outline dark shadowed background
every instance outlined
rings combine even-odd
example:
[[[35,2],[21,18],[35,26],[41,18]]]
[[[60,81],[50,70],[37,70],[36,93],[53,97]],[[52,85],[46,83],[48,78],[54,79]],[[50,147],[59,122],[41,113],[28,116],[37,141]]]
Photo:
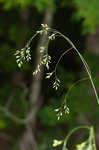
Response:
[[[26,43],[37,30],[39,30],[42,23],[47,24],[51,27],[58,30],[71,39],[79,51],[83,55],[91,69],[94,83],[99,95],[99,1],[81,0],[42,0],[0,0],[0,150],[49,150],[56,149],[52,147],[53,139],[63,139],[72,128],[81,125],[93,125],[95,129],[95,133],[97,148],[99,147],[99,105],[98,105],[91,85],[89,79],[79,83],[73,87],[68,96],[68,106],[70,110],[70,115],[64,115],[59,121],[54,110],[60,106],[68,90],[74,82],[83,78],[87,77],[87,74],[80,59],[74,51],[70,52],[62,58],[58,66],[57,71],[59,77],[62,82],[58,91],[55,91],[52,87],[54,77],[49,80],[45,80],[46,69],[42,68],[42,71],[38,75],[33,77],[32,73],[40,60],[39,46],[46,44],[46,36],[37,37],[31,44],[31,55],[32,59],[29,63],[25,63],[20,70],[17,65],[15,55],[16,50],[23,48]],[[48,53],[51,55],[52,59],[50,66],[50,71],[54,69],[56,63],[63,52],[69,48],[69,44],[61,38],[57,38],[56,40],[51,42],[48,49]],[[72,136],[68,146],[70,150],[75,150],[75,144],[79,143],[85,139],[87,135],[87,133],[81,130]]]

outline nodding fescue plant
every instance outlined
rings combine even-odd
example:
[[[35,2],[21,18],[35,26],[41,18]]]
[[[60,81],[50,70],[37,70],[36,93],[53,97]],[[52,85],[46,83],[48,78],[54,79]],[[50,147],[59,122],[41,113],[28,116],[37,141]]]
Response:
[[[57,91],[60,86],[61,82],[59,78],[58,77],[57,72],[57,68],[60,61],[62,57],[70,51],[73,50],[77,53],[81,60],[84,66],[88,76],[87,80],[88,79],[89,79],[93,88],[96,98],[98,104],[99,104],[99,100],[95,86],[93,82],[93,81],[90,69],[86,61],[78,50],[73,43],[69,38],[58,31],[49,27],[47,24],[41,24],[41,29],[37,31],[36,32],[30,39],[25,46],[25,47],[20,50],[17,50],[15,54],[16,58],[16,61],[18,65],[18,67],[22,67],[24,61],[30,62],[28,61],[31,60],[30,47],[30,45],[33,39],[38,35],[43,35],[43,34],[47,35],[47,41],[49,46],[50,41],[55,40],[57,36],[62,38],[66,40],[70,45],[70,48],[65,51],[60,57],[58,61],[55,66],[54,70],[46,73],[46,79],[50,79],[53,75],[55,76],[55,80],[53,82],[53,88]],[[69,133],[65,139],[65,140],[60,141],[56,140],[53,141],[53,145],[54,147],[59,145],[62,144],[63,144],[63,149],[61,150],[69,150],[65,147],[67,147],[67,141],[69,137],[70,137],[73,132],[81,128],[85,128],[89,130],[89,139],[84,142],[76,146],[76,150],[96,150],[96,148],[94,136],[94,132],[93,127],[85,126],[81,126],[74,129]],[[51,62],[51,57],[48,53],[48,47],[42,46],[40,48],[41,59],[40,62],[37,66],[35,70],[33,71],[33,75],[37,75],[36,74],[41,71],[40,70],[41,66],[45,66],[48,71],[49,69],[49,65]],[[63,102],[59,108],[55,109],[55,111],[57,114],[57,116],[58,120],[59,120],[63,113],[68,114],[69,114],[69,109],[67,105],[67,97],[69,93],[73,86],[74,86],[80,81],[82,81],[86,79],[82,79],[73,84],[71,88],[67,92]]]

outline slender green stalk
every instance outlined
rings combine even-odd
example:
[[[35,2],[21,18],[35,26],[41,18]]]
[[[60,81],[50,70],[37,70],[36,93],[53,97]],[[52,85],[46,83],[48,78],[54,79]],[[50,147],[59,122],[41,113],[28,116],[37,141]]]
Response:
[[[92,126],[90,130],[91,130],[92,141],[93,143],[94,150],[98,150],[96,148],[95,137],[94,132],[94,128]]]
[[[89,147],[91,145],[93,149],[94,150],[96,150],[96,146],[94,133],[94,128],[92,127],[90,127],[90,131],[88,140],[87,140],[89,144]]]
[[[61,33],[55,30],[53,30],[54,32],[58,34],[62,37],[67,41],[68,41],[68,42],[77,53],[79,56],[81,60],[82,61],[88,75],[90,79],[90,81],[92,85],[96,98],[98,105],[99,103],[99,98],[94,84],[93,81],[90,69],[87,63],[83,57],[77,49],[70,39]]]
[[[72,47],[70,48],[62,54],[58,60],[57,64],[56,64],[54,72],[55,72],[55,77],[56,75],[56,73],[57,67],[59,63],[63,56],[69,52],[69,51],[73,49]]]
[[[90,127],[88,126],[79,126],[79,127],[72,129],[66,137],[64,141],[63,147],[62,150],[64,150],[66,147],[67,143],[69,139],[73,133],[80,129],[85,129],[90,130]]]
[[[77,81],[71,86],[67,92],[65,97],[65,101],[66,101],[69,94],[73,87],[77,85],[78,83],[89,79],[89,77],[86,77]]]
[[[39,34],[37,33],[35,33],[30,39],[27,43],[26,46],[27,47],[31,44],[32,40]]]

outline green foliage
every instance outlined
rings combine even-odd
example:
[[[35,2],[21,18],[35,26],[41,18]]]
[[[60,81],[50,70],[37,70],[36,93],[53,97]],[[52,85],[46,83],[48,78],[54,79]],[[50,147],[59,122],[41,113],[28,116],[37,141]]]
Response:
[[[54,111],[52,106],[46,106],[44,107],[42,108],[44,109],[40,109],[38,115],[40,119],[41,124],[48,126],[53,126],[58,124],[57,117]]]
[[[1,52],[0,59],[0,71],[3,72],[3,71],[6,72],[15,72],[18,68],[16,64],[15,57],[13,54],[15,53],[15,50],[18,45],[19,45],[20,41],[22,42],[23,41],[23,37],[25,38],[28,32],[29,35],[29,29],[26,25],[22,25],[22,22],[20,22],[20,15],[18,11],[17,13],[14,9],[13,13],[9,11],[8,12],[4,11],[2,11],[1,16],[0,15],[2,21],[0,23],[0,31],[1,29],[0,36],[1,40],[0,45],[0,54]],[[8,16],[6,17],[4,17],[6,14],[7,12]],[[10,19],[10,23],[9,25],[9,21]],[[20,45],[19,47],[21,47]]]
[[[4,1],[6,0],[0,0],[0,3],[4,3],[3,4],[4,9],[8,10],[14,8],[19,8],[23,9],[29,7],[33,6],[31,7],[35,6],[38,10],[39,11],[41,12],[44,11],[45,8],[48,7],[55,9],[53,8],[55,8],[54,1],[53,0],[47,1],[49,0],[10,0]]]
[[[5,128],[9,128],[9,127],[11,128],[10,124],[11,126],[11,123],[13,127],[14,123],[20,124],[24,124],[24,121],[23,121],[25,117],[26,113],[27,112],[28,112],[31,107],[30,103],[27,101],[26,100],[27,93],[25,93],[23,89],[19,88],[17,88],[13,87],[11,83],[10,82],[10,86],[9,84],[5,84],[1,87],[0,88],[0,99],[1,97],[0,106],[0,116],[1,124],[2,126],[4,122],[5,124]]]
[[[34,6],[41,12],[47,7],[49,7],[53,9],[54,11],[55,7],[55,0],[49,0],[51,1],[45,0],[34,0]]]
[[[8,127],[7,126],[6,120],[5,122],[3,119],[0,119],[0,129],[4,129]]]
[[[60,5],[62,7],[68,7],[68,6],[76,9],[75,10],[73,17],[74,18],[77,20],[81,20],[82,18],[83,32],[83,33],[94,32],[96,31],[96,28],[99,24],[98,18],[99,14],[98,7],[99,9],[99,4],[98,0],[92,0],[90,4],[90,0],[72,0],[70,1],[64,0],[57,5]],[[49,7],[53,9],[54,11],[57,7],[57,6],[55,2],[55,0],[49,0],[51,1],[47,0],[10,0],[4,1],[6,0],[0,0],[0,3],[4,3],[3,4],[4,9],[8,10],[14,8],[20,8],[22,9],[32,7],[36,7],[40,13],[41,12],[44,11],[46,7]]]
[[[99,24],[99,10],[98,12],[99,8],[99,1],[97,0],[91,0],[91,3],[90,0],[72,0],[70,1],[66,0],[62,0],[64,1],[60,2],[60,6],[63,7],[69,7],[74,9],[74,12],[72,17],[73,21],[75,20],[80,21],[81,19],[82,23],[82,32],[83,34],[90,33],[94,33],[96,32],[96,28]]]
[[[98,71],[98,64],[97,66],[98,62],[99,56],[94,53],[92,53],[87,51],[84,53],[84,57],[88,60],[88,63],[90,67],[92,74],[95,75]]]
[[[99,1],[97,0],[92,0],[90,3],[90,0],[74,0],[73,3],[73,4],[76,9],[75,18],[80,20],[82,17],[83,21],[82,20],[83,24],[83,33],[91,32],[95,32],[96,30],[96,28],[99,24],[99,18],[98,20],[99,16],[99,10],[98,12],[99,8]]]

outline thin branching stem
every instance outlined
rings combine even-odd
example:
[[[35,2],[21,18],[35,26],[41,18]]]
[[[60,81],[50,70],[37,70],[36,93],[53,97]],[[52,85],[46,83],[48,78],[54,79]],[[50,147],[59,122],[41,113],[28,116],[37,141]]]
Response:
[[[70,39],[58,31],[57,31],[53,29],[53,33],[54,32],[58,34],[66,40],[72,47],[77,53],[79,56],[83,64],[90,79],[90,81],[92,85],[96,98],[98,105],[99,103],[99,98],[94,84],[91,73],[90,69],[87,63],[83,57],[75,46]]]
[[[90,127],[85,125],[81,126],[79,126],[71,130],[64,140],[64,142],[62,150],[65,150],[67,143],[69,139],[72,135],[74,133],[78,130],[81,129],[85,129],[90,130]]]
[[[39,34],[37,33],[35,33],[30,39],[27,43],[26,46],[27,47],[31,44],[32,40]]]
[[[69,52],[69,51],[73,49],[72,47],[70,48],[63,53],[62,54],[58,60],[57,64],[56,62],[55,71],[55,76],[57,76],[56,73],[57,67],[59,63],[63,56]]]
[[[89,77],[86,77],[77,81],[70,87],[65,96],[65,101],[67,101],[67,98],[69,94],[73,87],[77,85],[77,84],[81,82],[89,79]]]

